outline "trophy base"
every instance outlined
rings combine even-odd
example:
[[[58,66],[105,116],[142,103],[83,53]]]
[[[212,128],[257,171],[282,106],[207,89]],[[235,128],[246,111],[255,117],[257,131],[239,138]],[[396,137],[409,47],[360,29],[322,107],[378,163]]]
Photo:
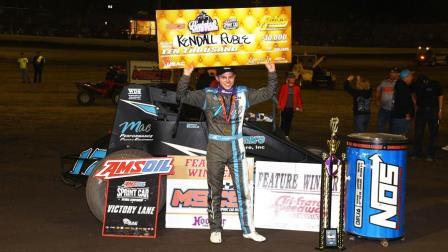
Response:
[[[326,228],[328,229],[324,229],[323,246],[324,247],[318,247],[314,248],[317,250],[334,249],[345,250],[345,248],[342,244],[342,240],[339,245],[337,238],[338,236],[338,232],[336,228]]]
[[[323,251],[329,249],[334,250],[338,249],[342,251],[346,249],[346,247],[340,247],[342,248],[336,247],[325,247],[323,248],[315,247],[315,250]]]

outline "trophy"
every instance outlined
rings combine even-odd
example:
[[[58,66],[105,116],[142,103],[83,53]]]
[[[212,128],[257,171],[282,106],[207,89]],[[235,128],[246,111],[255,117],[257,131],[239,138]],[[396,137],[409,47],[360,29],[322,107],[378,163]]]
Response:
[[[340,160],[337,156],[337,150],[341,142],[337,138],[336,134],[338,130],[339,118],[331,118],[330,122],[331,138],[327,142],[329,153],[322,153],[322,160],[323,158],[321,173],[321,191],[320,214],[319,237],[319,243],[317,249],[321,250],[329,248],[338,248],[342,250],[345,249],[343,245],[344,210],[345,175],[345,167],[346,155],[342,152]],[[340,174],[340,180],[339,216],[338,228],[331,228],[331,207],[332,203],[333,181],[338,173],[338,169],[341,169]]]

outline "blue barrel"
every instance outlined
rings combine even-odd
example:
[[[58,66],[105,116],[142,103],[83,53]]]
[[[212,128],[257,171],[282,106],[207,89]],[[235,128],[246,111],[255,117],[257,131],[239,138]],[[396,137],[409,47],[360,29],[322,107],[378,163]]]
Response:
[[[348,177],[346,188],[346,221],[345,226],[346,232],[359,236],[367,238],[382,239],[394,239],[404,237],[404,226],[406,163],[407,155],[407,140],[405,136],[380,133],[356,133],[348,135],[347,143]]]

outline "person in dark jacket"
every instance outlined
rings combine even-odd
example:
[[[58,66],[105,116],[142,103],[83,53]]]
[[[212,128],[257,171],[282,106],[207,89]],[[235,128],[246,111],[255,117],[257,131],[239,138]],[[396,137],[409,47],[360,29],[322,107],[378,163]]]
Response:
[[[36,52],[36,55],[33,57],[32,62],[34,70],[34,83],[39,82],[39,84],[42,80],[42,74],[44,66],[46,62],[45,58],[40,52]]]
[[[372,92],[369,81],[359,76],[356,77],[356,83],[355,88],[351,86],[350,82],[354,80],[354,76],[350,74],[347,78],[344,84],[344,88],[353,98],[353,108],[354,124],[354,128],[355,132],[366,132],[368,128],[370,117],[370,106],[371,102]]]
[[[400,72],[400,79],[396,83],[394,89],[394,97],[393,108],[391,114],[391,124],[392,128],[391,133],[403,135],[407,135],[410,127],[411,121],[414,115],[414,103],[412,98],[410,85],[412,84],[413,80],[413,73],[409,69],[405,69]]]
[[[429,130],[429,143],[427,151],[427,161],[433,161],[436,151],[436,140],[438,132],[439,121],[442,117],[443,97],[443,91],[441,85],[436,81],[430,80],[426,75],[420,75],[417,80],[413,85],[413,89],[415,96],[416,105],[415,128],[415,134],[414,159],[422,156],[423,152],[422,149],[424,133],[426,125],[427,123]]]
[[[281,111],[281,128],[285,135],[286,140],[290,140],[289,138],[289,134],[292,123],[293,116],[295,111],[303,112],[303,105],[302,101],[301,96],[300,86],[296,84],[296,77],[293,72],[289,72],[287,76],[285,84],[281,86],[278,97],[278,107]]]

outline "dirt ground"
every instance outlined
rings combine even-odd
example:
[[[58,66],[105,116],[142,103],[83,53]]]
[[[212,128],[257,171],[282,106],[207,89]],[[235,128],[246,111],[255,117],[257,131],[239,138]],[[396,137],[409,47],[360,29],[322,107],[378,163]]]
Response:
[[[317,233],[274,230],[258,230],[269,238],[267,242],[258,244],[243,239],[238,231],[224,231],[224,244],[217,246],[208,243],[208,230],[159,229],[158,239],[136,239],[102,238],[100,223],[91,215],[86,203],[83,188],[77,190],[59,182],[59,158],[61,154],[76,153],[91,143],[111,129],[115,109],[110,100],[98,100],[92,107],[82,107],[77,104],[75,82],[81,80],[103,80],[108,63],[123,63],[128,59],[155,59],[155,54],[150,52],[36,48],[9,47],[0,47],[0,128],[1,150],[0,167],[1,171],[0,184],[0,251],[213,251],[314,251],[317,241]],[[419,161],[409,161],[407,184],[405,241],[393,241],[388,248],[382,248],[376,241],[360,240],[345,242],[348,251],[448,251],[448,246],[445,240],[448,235],[448,178],[444,169],[448,163],[448,152],[439,151],[438,158],[433,162]],[[328,121],[333,115],[340,118],[340,135],[344,136],[351,132],[352,126],[351,97],[342,90],[342,80],[349,73],[360,74],[367,77],[375,87],[385,76],[386,69],[394,64],[403,67],[411,64],[410,58],[402,56],[353,56],[347,57],[333,56],[325,61],[325,67],[334,70],[338,77],[337,90],[303,90],[305,112],[295,115],[292,137],[296,144],[324,149],[329,132]],[[42,50],[48,62],[43,75],[43,82],[39,84],[21,83],[15,60],[22,50],[30,57],[36,50]],[[265,84],[265,70],[261,68],[243,68],[238,73],[239,82],[255,87]],[[448,88],[448,66],[416,68],[417,72],[424,72],[444,85],[446,95]],[[439,139],[441,146],[448,144],[448,108],[445,103],[445,120],[441,121]],[[258,112],[270,112],[270,104],[266,103],[251,109]],[[375,130],[377,110],[374,105],[370,126],[371,131]],[[278,66],[281,78],[286,71],[286,66]]]

